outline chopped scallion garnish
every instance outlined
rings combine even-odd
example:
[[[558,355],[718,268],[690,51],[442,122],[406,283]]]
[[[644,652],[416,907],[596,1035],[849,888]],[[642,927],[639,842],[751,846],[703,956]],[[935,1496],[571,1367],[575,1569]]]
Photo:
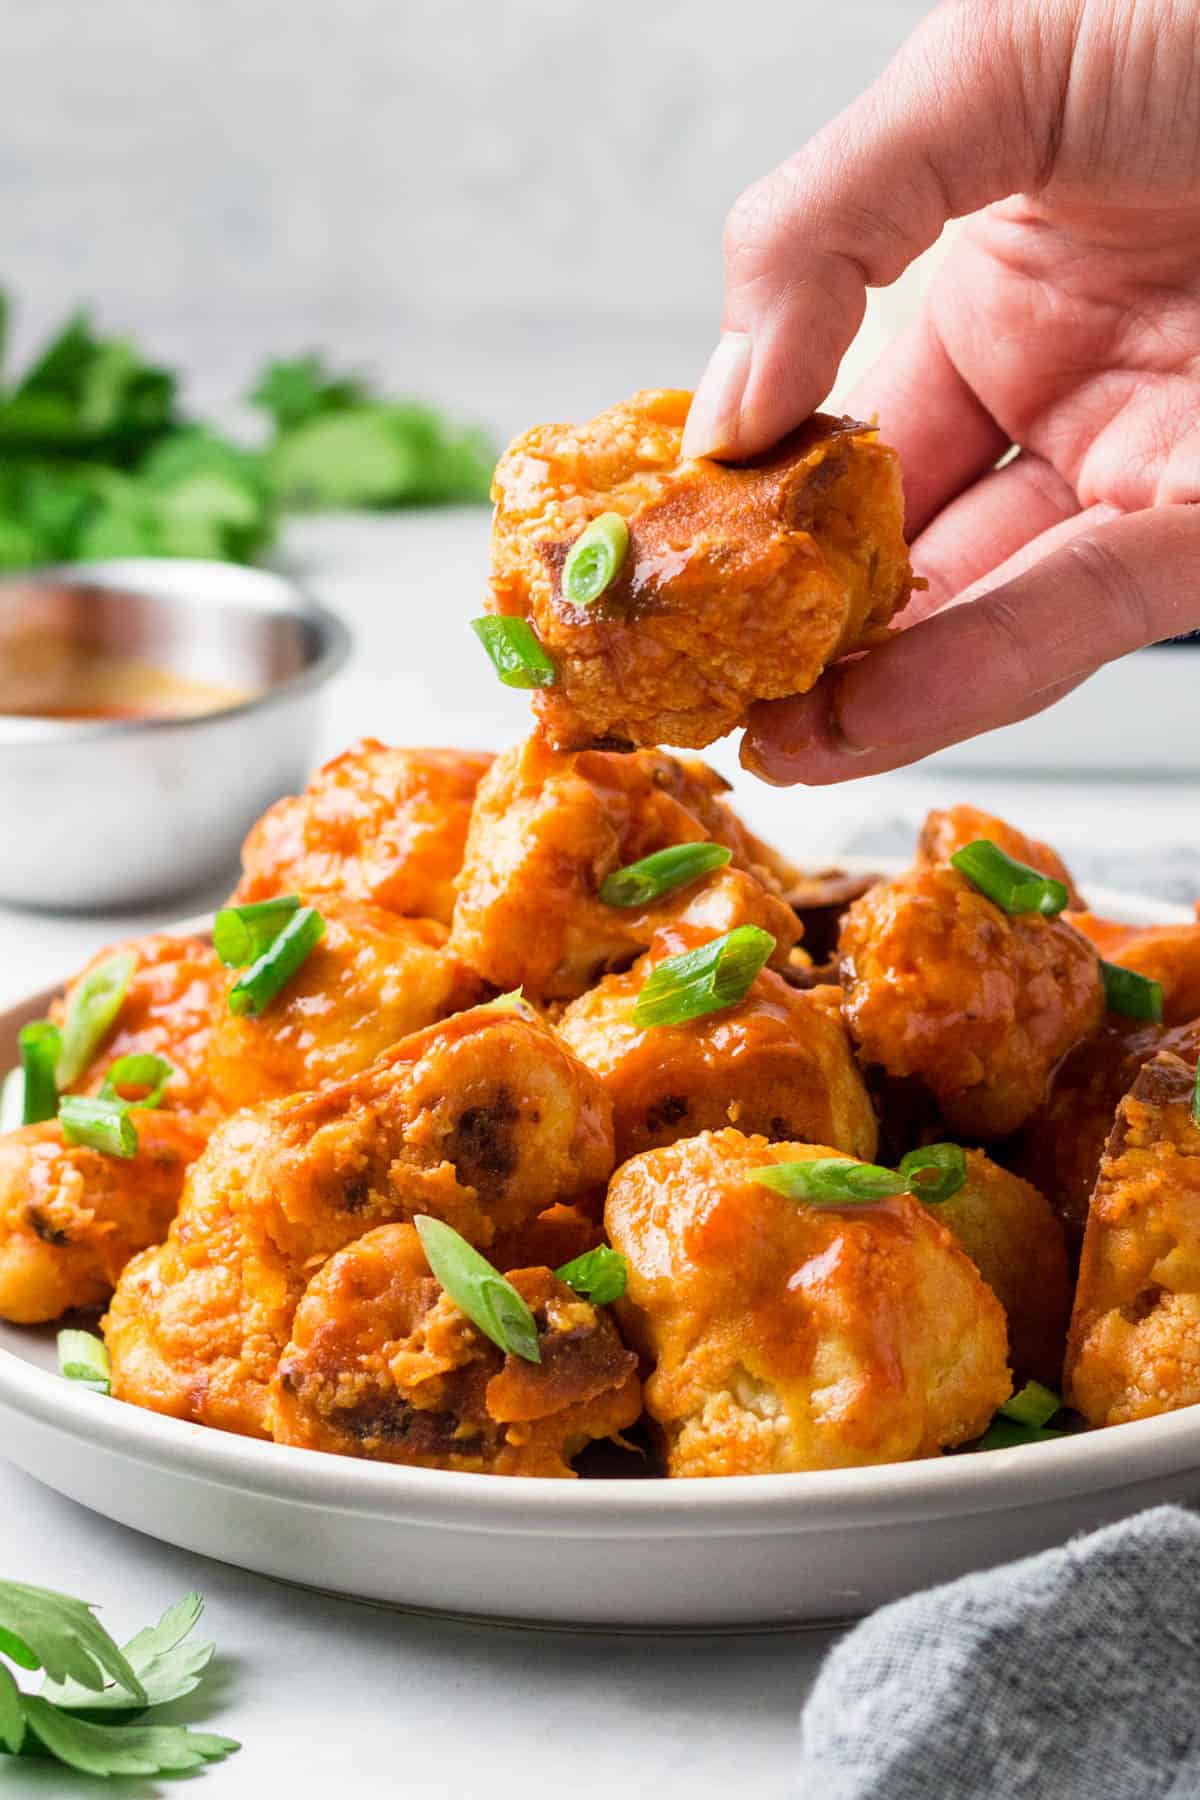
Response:
[[[1163,991],[1161,983],[1128,969],[1101,959],[1100,968],[1107,1008],[1114,1013],[1141,1020],[1160,1022],[1163,1016]]]
[[[175,1073],[173,1066],[163,1057],[149,1053],[137,1053],[118,1058],[109,1069],[99,1092],[99,1098],[123,1100],[128,1104],[147,1109],[156,1109],[161,1103],[166,1086]],[[142,1090],[141,1097],[131,1098],[120,1091],[126,1088]]]
[[[907,1184],[896,1172],[880,1166],[838,1158],[817,1158],[763,1166],[751,1172],[751,1179],[789,1198],[817,1207],[868,1204],[906,1192]]]
[[[730,850],[714,843],[698,842],[670,846],[615,871],[605,877],[599,888],[599,899],[610,907],[628,908],[649,905],[708,873],[729,864],[732,854]]]
[[[990,839],[978,839],[964,846],[950,856],[950,863],[987,897],[1009,914],[1016,915],[1036,912],[1050,917],[1057,916],[1068,905],[1069,893],[1064,884],[1010,857]]]
[[[741,925],[697,949],[673,956],[654,966],[637,996],[632,1020],[638,1028],[673,1026],[741,1002],[773,951],[777,940],[768,932],[754,925]]]
[[[267,950],[294,914],[302,907],[299,895],[288,895],[259,902],[221,909],[215,917],[213,929],[213,944],[219,958],[226,966],[240,968],[253,962]]]
[[[615,512],[606,512],[590,522],[575,541],[567,555],[562,572],[562,591],[565,598],[576,605],[587,606],[599,598],[617,577],[628,553],[629,533],[625,517]]]
[[[55,1118],[58,1108],[58,1092],[56,1072],[61,1053],[62,1040],[59,1028],[50,1020],[37,1020],[22,1026],[18,1039],[23,1077],[21,1123],[28,1125]]]
[[[532,1363],[541,1361],[536,1321],[524,1299],[506,1278],[447,1223],[424,1214],[413,1219],[433,1275],[461,1311],[499,1348]]]
[[[62,1044],[57,1067],[57,1084],[60,1090],[68,1089],[81,1076],[115,1021],[123,1003],[135,966],[135,956],[130,952],[118,952],[98,964],[80,979],[69,997],[61,1030]]]
[[[129,1103],[118,1099],[67,1095],[60,1100],[58,1113],[64,1139],[69,1144],[85,1146],[122,1159],[130,1159],[137,1154],[138,1142],[136,1130],[129,1116]]]
[[[999,1413],[1007,1419],[1029,1427],[1040,1428],[1048,1425],[1050,1421],[1063,1407],[1061,1397],[1042,1383],[1030,1380],[1024,1386],[999,1408]]]
[[[626,1292],[628,1276],[628,1264],[623,1255],[607,1246],[601,1245],[583,1253],[554,1271],[555,1275],[583,1297],[598,1305],[606,1305],[622,1297]]]
[[[899,1165],[899,1173],[913,1196],[928,1204],[942,1204],[960,1191],[968,1178],[965,1152],[960,1145],[947,1142],[925,1146],[906,1153]]]
[[[229,1011],[237,1015],[260,1016],[290,979],[296,974],[325,933],[324,917],[315,909],[307,906],[294,913],[265,950],[232,987],[228,996]]]
[[[472,628],[486,651],[502,683],[513,688],[532,689],[554,686],[557,678],[555,665],[541,645],[529,623],[523,618],[488,615],[471,621]]]
[[[982,1436],[968,1447],[973,1450],[981,1451],[1004,1449],[1061,1438],[1066,1433],[1057,1429],[1030,1426],[997,1415]]]
[[[61,1375],[104,1394],[110,1393],[111,1375],[111,1363],[107,1347],[97,1335],[81,1330],[68,1329],[57,1332],[58,1367]]]

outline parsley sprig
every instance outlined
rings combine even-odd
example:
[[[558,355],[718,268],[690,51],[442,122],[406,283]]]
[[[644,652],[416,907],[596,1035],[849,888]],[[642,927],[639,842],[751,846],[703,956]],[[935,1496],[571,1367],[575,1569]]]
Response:
[[[44,1670],[45,1679],[38,1693],[23,1692],[5,1663],[0,1660],[0,1751],[15,1755],[48,1755],[80,1772],[98,1775],[179,1773],[225,1757],[241,1746],[231,1738],[178,1726],[132,1722],[135,1716],[194,1692],[214,1652],[212,1643],[185,1643],[200,1617],[204,1603],[196,1592],[185,1595],[154,1626],[143,1629],[120,1648],[95,1617],[92,1605],[52,1590],[0,1580],[0,1655],[24,1670]]]

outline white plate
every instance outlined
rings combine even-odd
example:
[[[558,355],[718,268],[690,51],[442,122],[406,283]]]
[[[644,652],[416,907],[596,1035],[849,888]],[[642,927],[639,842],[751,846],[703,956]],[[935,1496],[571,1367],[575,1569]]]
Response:
[[[536,1481],[400,1468],[252,1441],[163,1417],[83,1391],[54,1374],[53,1335],[0,1324],[0,1444],[6,1457],[59,1492],[121,1523],[180,1546],[266,1574],[387,1604],[557,1626],[677,1629],[794,1626],[854,1616],[903,1593],[1052,1544],[1156,1501],[1200,1497],[1200,1407],[1071,1439],[1011,1450],[849,1471],[672,1482],[661,1480]],[[1147,923],[1190,918],[1181,908],[1096,890],[1097,910]],[[40,994],[0,1018],[0,1069],[15,1061],[15,1029],[47,1004]]]

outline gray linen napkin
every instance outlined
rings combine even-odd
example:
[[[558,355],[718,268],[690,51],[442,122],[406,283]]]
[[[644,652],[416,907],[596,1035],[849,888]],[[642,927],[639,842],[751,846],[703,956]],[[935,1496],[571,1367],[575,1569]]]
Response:
[[[795,1793],[815,1800],[1195,1800],[1200,1788],[1200,1520],[1178,1506],[1156,1508],[1055,1549],[887,1606],[857,1627],[828,1657],[804,1710]]]

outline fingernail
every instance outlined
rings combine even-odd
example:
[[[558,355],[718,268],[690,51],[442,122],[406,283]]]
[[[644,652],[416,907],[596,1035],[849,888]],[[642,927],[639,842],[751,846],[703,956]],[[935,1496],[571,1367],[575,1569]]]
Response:
[[[736,444],[740,409],[751,367],[751,339],[746,333],[726,332],[721,337],[706,367],[691,404],[683,435],[681,453],[684,458],[718,455]]]

